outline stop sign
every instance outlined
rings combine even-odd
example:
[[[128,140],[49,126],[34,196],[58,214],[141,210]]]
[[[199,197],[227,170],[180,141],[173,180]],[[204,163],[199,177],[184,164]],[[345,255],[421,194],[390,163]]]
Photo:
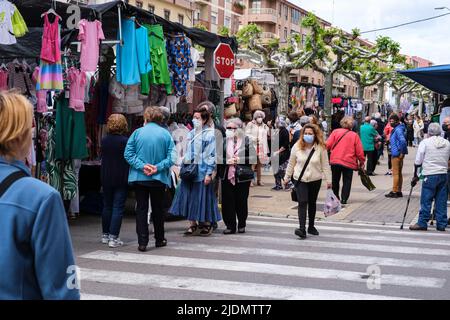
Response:
[[[228,44],[221,43],[214,52],[214,67],[216,71],[221,79],[229,79],[233,75],[235,67],[235,57],[233,52],[231,48]]]

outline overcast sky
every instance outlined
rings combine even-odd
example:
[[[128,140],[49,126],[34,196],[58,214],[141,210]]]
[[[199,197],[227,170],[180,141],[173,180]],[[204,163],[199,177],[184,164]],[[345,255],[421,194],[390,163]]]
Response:
[[[450,0],[323,0],[289,0],[295,4],[309,11],[313,11],[318,16],[347,31],[356,28],[365,31],[387,27],[446,13],[448,10],[434,10],[435,7],[450,7]],[[362,37],[374,41],[377,36],[383,35],[388,36],[401,44],[403,54],[421,57],[432,61],[436,64],[450,64],[450,15],[433,20],[419,23],[381,32],[363,34]],[[334,16],[333,13],[333,1],[334,3]]]

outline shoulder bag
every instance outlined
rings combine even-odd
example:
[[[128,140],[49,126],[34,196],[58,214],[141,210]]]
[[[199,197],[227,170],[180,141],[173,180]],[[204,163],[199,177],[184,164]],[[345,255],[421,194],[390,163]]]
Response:
[[[195,163],[195,159],[191,159],[189,164],[184,162],[181,164],[180,173],[180,177],[183,181],[192,182],[198,175],[198,165],[199,164]],[[202,131],[201,133],[196,135],[190,142],[189,148],[190,147],[192,147],[193,143],[194,143],[196,138],[204,132]]]
[[[297,181],[294,187],[291,191],[291,198],[293,202],[298,202],[297,194],[297,190],[298,186],[301,181],[313,155],[314,155],[315,151],[315,149],[313,148],[309,155],[307,160]]]

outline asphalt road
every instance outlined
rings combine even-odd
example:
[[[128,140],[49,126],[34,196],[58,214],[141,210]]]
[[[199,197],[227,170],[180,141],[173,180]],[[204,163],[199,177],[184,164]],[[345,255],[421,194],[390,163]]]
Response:
[[[319,237],[310,236],[307,240],[300,240],[293,234],[298,222],[292,219],[260,217],[250,216],[246,234],[224,236],[221,232],[224,228],[222,222],[211,237],[184,237],[186,222],[182,221],[166,223],[166,235],[168,247],[155,249],[151,241],[148,253],[140,253],[137,249],[134,217],[128,215],[124,220],[121,237],[125,244],[122,248],[112,249],[100,242],[101,230],[101,217],[85,216],[69,223],[78,264],[81,269],[81,290],[83,299],[102,299],[223,300],[292,299],[297,300],[320,299],[367,299],[371,300],[388,299],[450,299],[450,234],[431,230],[424,233],[414,233],[408,230],[401,231],[398,225],[371,225],[333,222],[318,222]]]

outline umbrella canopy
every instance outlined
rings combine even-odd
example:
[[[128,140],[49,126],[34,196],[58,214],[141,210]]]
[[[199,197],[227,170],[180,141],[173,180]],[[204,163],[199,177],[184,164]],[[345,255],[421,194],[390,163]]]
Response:
[[[446,95],[450,95],[450,65],[439,65],[441,66],[436,66],[399,71],[398,72],[403,75],[417,82],[432,91],[441,94]]]

